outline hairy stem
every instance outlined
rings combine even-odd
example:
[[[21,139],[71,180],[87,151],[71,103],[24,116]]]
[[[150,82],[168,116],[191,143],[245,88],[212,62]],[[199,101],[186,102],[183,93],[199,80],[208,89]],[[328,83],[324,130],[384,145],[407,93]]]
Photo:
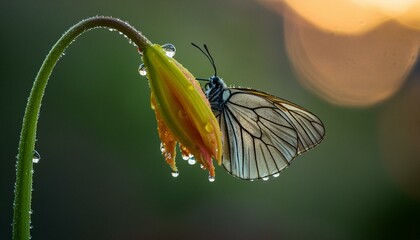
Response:
[[[30,238],[30,225],[32,186],[33,154],[38,120],[42,99],[49,78],[57,62],[65,50],[78,36],[87,31],[96,28],[103,27],[116,30],[120,32],[138,46],[139,52],[152,43],[138,31],[127,23],[121,20],[109,17],[96,16],[82,21],[72,27],[60,38],[47,55],[35,79],[27,104],[23,120],[16,167],[16,177],[14,206],[13,229],[13,240],[26,240]]]

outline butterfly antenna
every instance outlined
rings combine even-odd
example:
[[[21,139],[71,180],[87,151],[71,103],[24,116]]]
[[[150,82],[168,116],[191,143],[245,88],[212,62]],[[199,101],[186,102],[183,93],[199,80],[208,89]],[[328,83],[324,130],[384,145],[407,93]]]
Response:
[[[204,43],[205,52],[202,48],[197,45],[193,43],[191,43],[191,44],[202,52],[209,60],[213,68],[215,73],[214,75],[217,76],[217,71],[214,60],[209,51],[207,46]],[[199,80],[204,80],[202,79],[196,79]]]

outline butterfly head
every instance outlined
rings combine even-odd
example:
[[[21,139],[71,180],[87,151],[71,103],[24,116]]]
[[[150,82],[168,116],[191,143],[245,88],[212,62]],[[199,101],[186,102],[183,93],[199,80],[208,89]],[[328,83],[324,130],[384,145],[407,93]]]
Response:
[[[213,89],[222,89],[226,87],[227,87],[222,78],[218,77],[217,75],[213,75],[208,79],[208,83],[206,83],[205,87],[205,91],[211,91]]]

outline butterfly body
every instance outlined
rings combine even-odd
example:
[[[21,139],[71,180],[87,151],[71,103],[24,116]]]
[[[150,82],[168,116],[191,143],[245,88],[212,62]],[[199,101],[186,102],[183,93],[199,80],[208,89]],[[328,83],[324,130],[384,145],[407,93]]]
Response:
[[[198,79],[207,81],[204,91],[221,129],[223,146],[222,165],[232,175],[241,179],[250,180],[262,179],[266,180],[271,176],[277,177],[281,171],[287,167],[295,157],[319,144],[325,136],[325,129],[321,120],[309,111],[291,102],[266,93],[248,88],[242,88],[228,87],[217,74],[214,61],[205,45],[205,51],[193,44],[209,58],[216,73],[208,79]]]

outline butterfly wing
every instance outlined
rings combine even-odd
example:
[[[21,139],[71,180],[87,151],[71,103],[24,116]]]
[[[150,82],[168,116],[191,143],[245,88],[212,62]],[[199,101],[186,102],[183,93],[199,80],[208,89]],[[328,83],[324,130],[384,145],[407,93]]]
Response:
[[[223,136],[223,158],[222,163],[227,171],[238,178],[250,180],[263,178],[271,175],[275,175],[288,166],[293,159],[299,154],[304,152],[318,144],[323,139],[325,132],[322,122],[316,116],[304,109],[290,102],[265,93],[250,89],[242,88],[225,88],[223,92],[224,107],[214,111],[219,123]]]

